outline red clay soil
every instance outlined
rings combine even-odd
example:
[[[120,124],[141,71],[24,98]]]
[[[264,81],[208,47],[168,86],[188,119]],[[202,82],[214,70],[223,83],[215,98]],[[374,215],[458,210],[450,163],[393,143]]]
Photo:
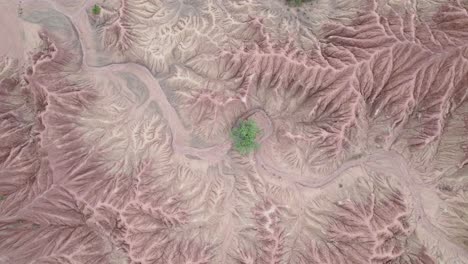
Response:
[[[315,0],[294,8],[281,0],[212,1],[106,0],[95,2],[84,0],[25,0],[0,2],[0,256],[0,264],[374,264],[468,264],[468,38],[468,5],[466,1],[338,1]],[[241,155],[232,149],[230,131],[239,119],[252,118],[262,130],[258,138],[260,147],[250,154]],[[100,15],[91,13],[95,3],[101,7]]]

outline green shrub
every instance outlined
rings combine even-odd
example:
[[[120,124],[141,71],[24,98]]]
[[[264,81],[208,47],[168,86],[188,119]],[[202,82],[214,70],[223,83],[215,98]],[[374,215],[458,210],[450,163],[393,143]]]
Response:
[[[99,15],[101,11],[101,7],[96,4],[95,4],[92,9],[92,13],[95,15]]]
[[[289,5],[295,6],[299,6],[303,4],[305,2],[309,2],[312,0],[286,0]]]
[[[231,135],[233,142],[234,149],[238,151],[240,154],[245,155],[253,151],[258,147],[258,143],[256,142],[256,138],[260,130],[255,122],[251,120],[244,121],[240,121],[238,125],[232,130]]]

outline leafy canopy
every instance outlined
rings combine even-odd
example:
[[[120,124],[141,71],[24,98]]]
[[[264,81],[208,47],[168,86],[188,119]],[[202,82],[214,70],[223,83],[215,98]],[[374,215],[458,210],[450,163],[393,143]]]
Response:
[[[101,11],[101,7],[96,4],[95,4],[92,9],[92,13],[95,15],[99,15]]]
[[[256,142],[256,138],[260,130],[257,125],[253,120],[247,120],[243,121],[240,121],[237,127],[232,130],[231,135],[233,141],[234,147],[237,151],[243,155],[245,155],[249,153],[258,147],[258,143]]]
[[[296,6],[300,6],[305,2],[309,2],[312,0],[287,0],[287,2],[289,5]]]

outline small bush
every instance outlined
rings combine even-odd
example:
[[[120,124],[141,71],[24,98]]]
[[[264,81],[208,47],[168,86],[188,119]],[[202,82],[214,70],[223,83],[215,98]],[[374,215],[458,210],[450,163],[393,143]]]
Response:
[[[312,0],[286,0],[289,5],[296,6],[300,6],[305,2],[309,2]]]
[[[234,147],[240,154],[245,155],[253,151],[258,147],[258,143],[256,142],[256,138],[260,130],[255,122],[251,120],[247,120],[245,121],[240,121],[237,127],[232,130],[231,136],[233,141]]]
[[[92,13],[95,15],[99,15],[101,11],[101,7],[96,4],[95,4],[92,9]]]

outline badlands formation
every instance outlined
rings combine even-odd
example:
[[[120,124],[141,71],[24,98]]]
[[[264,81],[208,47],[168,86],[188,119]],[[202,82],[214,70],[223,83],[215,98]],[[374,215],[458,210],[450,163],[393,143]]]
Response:
[[[295,7],[280,0],[83,0],[0,0],[0,264],[407,264],[468,264],[468,1],[462,0],[314,0]],[[230,132],[240,118],[254,120],[260,128],[257,150],[242,156],[232,148]]]

